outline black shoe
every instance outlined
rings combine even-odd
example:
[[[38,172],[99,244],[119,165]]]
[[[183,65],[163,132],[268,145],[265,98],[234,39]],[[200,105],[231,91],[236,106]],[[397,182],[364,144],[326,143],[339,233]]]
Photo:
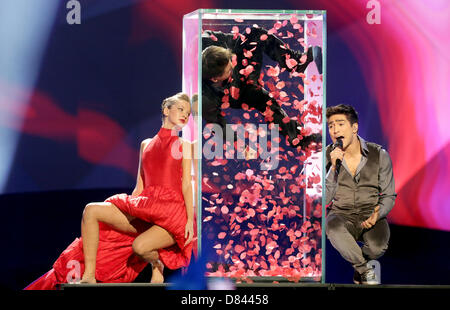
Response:
[[[361,275],[361,283],[367,285],[378,285],[380,284],[379,281],[376,276],[375,272],[372,268],[370,269],[369,269],[362,274]]]
[[[305,62],[305,63],[297,65],[295,70],[300,73],[303,73],[306,69],[309,64],[314,61],[316,64],[319,74],[322,74],[322,48],[319,46],[311,46],[310,48],[309,46],[307,53],[306,52],[307,58]],[[294,52],[296,60],[300,63],[300,59],[303,54],[302,54],[297,51]]]
[[[301,57],[305,54],[298,51],[293,51],[294,54],[294,58],[298,63],[299,64],[295,67],[295,71],[299,73],[304,73],[304,72],[310,63],[314,61],[314,57],[312,48],[309,48],[306,54],[307,57],[305,62],[303,63],[300,62]]]
[[[354,273],[353,277],[353,281],[355,284],[359,284],[363,283],[361,281],[361,276],[359,272],[355,270]]]
[[[319,74],[322,74],[322,48],[319,46],[315,46],[309,49],[312,49],[312,52],[314,61],[316,64]]]

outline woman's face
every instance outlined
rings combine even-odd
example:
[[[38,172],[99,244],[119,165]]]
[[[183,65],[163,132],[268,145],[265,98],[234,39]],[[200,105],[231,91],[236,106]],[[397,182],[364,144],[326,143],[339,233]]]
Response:
[[[164,111],[165,119],[165,123],[166,127],[173,128],[174,126],[178,126],[180,128],[184,127],[187,124],[189,116],[191,112],[189,102],[182,100],[178,100],[169,108],[165,108]]]

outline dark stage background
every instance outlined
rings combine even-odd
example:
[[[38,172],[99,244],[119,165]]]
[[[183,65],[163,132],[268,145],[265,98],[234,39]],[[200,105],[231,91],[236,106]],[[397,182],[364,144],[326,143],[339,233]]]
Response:
[[[160,126],[160,103],[164,98],[181,90],[182,38],[182,16],[199,8],[278,9],[327,9],[327,105],[346,103],[355,106],[360,115],[360,136],[382,145],[389,151],[393,162],[398,198],[394,209],[388,216],[392,231],[390,248],[382,259],[382,283],[413,284],[450,284],[449,248],[450,228],[450,166],[450,139],[448,81],[450,4],[446,1],[380,1],[381,23],[372,25],[367,22],[369,0],[336,1],[316,0],[245,1],[191,0],[183,1],[81,0],[81,25],[68,25],[66,1],[6,1],[0,3],[0,161],[0,203],[5,219],[0,233],[4,250],[1,260],[2,272],[1,285],[19,290],[50,269],[55,259],[80,232],[81,213],[87,203],[104,199],[118,192],[132,192],[136,178],[140,141],[156,134]],[[327,282],[351,283],[352,270],[327,242],[326,266]]]

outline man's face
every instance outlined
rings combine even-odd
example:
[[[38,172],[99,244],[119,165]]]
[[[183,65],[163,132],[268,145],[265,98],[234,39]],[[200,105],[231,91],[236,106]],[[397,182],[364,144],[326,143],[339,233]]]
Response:
[[[348,120],[346,115],[342,114],[336,114],[329,117],[328,122],[328,128],[331,140],[334,144],[340,136],[343,141],[343,148],[345,149],[348,145],[352,143],[353,140],[356,136],[358,129],[358,125],[359,124],[355,123],[351,125],[349,120]]]
[[[225,68],[222,74],[222,75],[219,76],[211,79],[214,83],[221,82],[230,78],[233,70],[233,66],[231,61],[231,59]]]

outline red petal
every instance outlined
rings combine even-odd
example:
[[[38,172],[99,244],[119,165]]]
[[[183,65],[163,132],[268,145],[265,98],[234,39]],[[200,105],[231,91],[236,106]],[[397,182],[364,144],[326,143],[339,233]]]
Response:
[[[297,23],[298,22],[298,18],[294,15],[292,15],[292,17],[290,19],[291,24],[293,24],[293,25]]]
[[[305,63],[307,59],[307,57],[306,52],[305,54],[301,56],[300,61],[301,64]]]
[[[250,217],[254,217],[255,215],[256,214],[254,209],[250,209],[249,208],[248,213]]]
[[[230,93],[233,99],[234,98],[236,101],[239,97],[239,88],[237,88],[233,86],[231,86],[230,91]]]
[[[276,86],[278,89],[281,89],[285,87],[285,82],[283,81],[281,81],[277,83]]]
[[[244,49],[244,56],[247,58],[251,58],[253,55],[254,54],[250,51],[246,51],[248,50]]]
[[[286,64],[289,69],[291,69],[297,65],[299,63],[294,59],[291,58],[286,60]]]
[[[278,30],[282,27],[282,23],[279,21],[277,21],[274,25],[274,29]]]
[[[238,55],[234,54],[232,56],[232,65],[234,68],[237,64],[237,56]]]
[[[226,237],[226,233],[224,232],[220,232],[218,235],[218,239],[224,239]]]
[[[280,68],[278,66],[274,67],[269,66],[269,69],[267,71],[267,75],[270,76],[274,77],[278,77],[278,76],[280,72]]]
[[[213,207],[206,207],[205,210],[209,212],[214,213],[217,207],[215,206]]]
[[[268,265],[265,263],[267,262],[261,261],[260,265],[261,264],[262,269],[267,270],[268,269]]]
[[[236,253],[240,254],[241,252],[245,250],[245,246],[244,248],[243,246],[238,244],[239,245],[236,245],[234,249]]]
[[[250,235],[254,236],[258,235],[259,231],[259,229],[253,229],[250,231]]]
[[[278,249],[275,253],[274,257],[275,259],[279,259],[280,255],[280,251]]]

